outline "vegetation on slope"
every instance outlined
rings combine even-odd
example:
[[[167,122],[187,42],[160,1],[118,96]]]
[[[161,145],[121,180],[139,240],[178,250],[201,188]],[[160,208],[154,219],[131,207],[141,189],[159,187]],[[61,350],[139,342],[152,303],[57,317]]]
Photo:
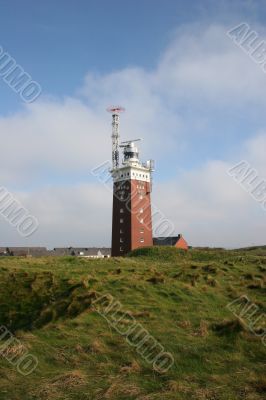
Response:
[[[0,258],[0,324],[5,326],[38,358],[39,366],[30,376],[22,377],[4,357],[0,357],[0,399],[11,400],[96,400],[100,399],[177,400],[190,399],[228,400],[245,399],[249,400],[264,399],[266,391],[265,368],[265,347],[259,337],[254,334],[225,307],[228,303],[242,295],[246,295],[258,306],[261,313],[265,313],[265,284],[266,256],[259,251],[192,250],[188,252],[177,251],[173,248],[155,247],[133,251],[127,258],[92,260],[73,257],[35,259],[10,257]],[[110,293],[133,315],[140,324],[174,356],[175,362],[171,369],[164,374],[158,373],[107,322],[91,305],[95,295]]]

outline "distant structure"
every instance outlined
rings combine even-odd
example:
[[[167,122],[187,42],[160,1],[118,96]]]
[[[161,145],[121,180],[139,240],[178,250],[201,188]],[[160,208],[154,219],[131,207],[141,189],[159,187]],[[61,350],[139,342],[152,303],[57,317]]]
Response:
[[[29,257],[57,256],[73,256],[89,258],[106,258],[110,257],[111,253],[111,249],[103,247],[90,247],[86,248],[82,247],[76,247],[54,248],[53,250],[49,250],[45,247],[0,247],[0,256],[6,256]]]
[[[111,174],[113,178],[113,204],[112,227],[112,237],[111,256],[122,256],[126,254],[130,251],[139,247],[149,246],[153,246],[152,231],[151,204],[152,173],[154,170],[154,163],[152,159],[143,164],[139,161],[139,152],[136,143],[139,139],[125,141],[120,144],[119,123],[119,114],[125,110],[121,107],[115,106],[106,110],[112,114],[112,165]],[[121,164],[119,148],[123,148],[123,156]]]
[[[153,244],[156,246],[173,246],[180,249],[187,250],[189,249],[189,247],[186,241],[180,233],[178,236],[170,237],[158,237],[153,239]]]
[[[44,247],[0,247],[0,256],[6,256],[27,257],[40,257],[50,255],[48,250]]]
[[[96,247],[85,248],[83,247],[70,247],[66,248],[54,248],[54,249],[50,251],[50,255],[57,256],[71,255],[74,256],[86,258],[109,258],[111,253],[111,249],[110,248],[100,247],[102,248]]]

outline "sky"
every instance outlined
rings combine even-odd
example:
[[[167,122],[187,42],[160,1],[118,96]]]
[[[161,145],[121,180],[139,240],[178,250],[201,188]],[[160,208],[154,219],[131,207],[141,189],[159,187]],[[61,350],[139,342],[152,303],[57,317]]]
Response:
[[[29,237],[22,237],[16,228],[0,213],[1,246],[46,246],[50,248],[62,246],[110,246],[111,232],[112,192],[92,172],[97,166],[111,159],[111,116],[105,110],[111,104],[123,105],[127,110],[121,117],[121,135],[124,140],[141,136],[140,153],[142,160],[154,159],[156,168],[153,179],[152,203],[174,225],[176,235],[181,232],[191,246],[215,246],[227,248],[266,244],[266,212],[252,196],[227,173],[229,169],[244,160],[255,170],[261,180],[266,179],[266,116],[265,112],[266,72],[226,33],[242,23],[248,24],[261,41],[266,40],[266,9],[263,1],[155,0],[86,0],[66,1],[0,0],[0,45],[30,76],[41,88],[40,96],[29,104],[0,76],[0,134],[2,146],[0,176],[0,186],[6,188],[39,222],[38,230]]]

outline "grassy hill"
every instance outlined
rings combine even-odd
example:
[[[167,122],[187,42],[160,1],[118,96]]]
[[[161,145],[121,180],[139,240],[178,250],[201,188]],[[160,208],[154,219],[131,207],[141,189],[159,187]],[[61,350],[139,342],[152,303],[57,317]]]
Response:
[[[259,336],[251,332],[243,320],[237,318],[225,305],[242,295],[246,295],[257,306],[262,315],[266,311],[265,292],[266,258],[265,249],[249,249],[233,251],[215,250],[191,250],[187,253],[171,248],[155,248],[135,250],[126,258],[91,260],[72,257],[32,259],[28,258],[0,257],[0,323],[10,330],[20,340],[6,351],[18,356],[21,350],[21,344],[38,359],[38,368],[28,376],[23,376],[0,353],[0,400],[86,400],[111,399],[165,400],[206,399],[211,400],[266,399],[266,381],[265,374],[266,348]],[[121,303],[123,307],[174,357],[174,365],[165,373],[160,373],[139,354],[94,308],[93,301],[100,294],[110,294]]]

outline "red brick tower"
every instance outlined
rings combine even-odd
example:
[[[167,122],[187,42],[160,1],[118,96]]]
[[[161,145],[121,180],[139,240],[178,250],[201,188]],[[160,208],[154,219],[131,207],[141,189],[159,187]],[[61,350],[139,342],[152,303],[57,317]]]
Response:
[[[141,139],[124,142],[119,146],[119,118],[118,113],[121,108],[115,107],[110,110],[113,114],[113,167],[111,172],[113,179],[113,209],[112,232],[112,256],[121,256],[126,254],[130,251],[139,247],[149,246],[153,246],[152,229],[151,206],[151,176],[153,169],[153,161],[151,160],[144,164],[140,163],[138,149],[135,142]],[[123,156],[122,165],[119,164],[119,153],[118,146],[123,148]]]

